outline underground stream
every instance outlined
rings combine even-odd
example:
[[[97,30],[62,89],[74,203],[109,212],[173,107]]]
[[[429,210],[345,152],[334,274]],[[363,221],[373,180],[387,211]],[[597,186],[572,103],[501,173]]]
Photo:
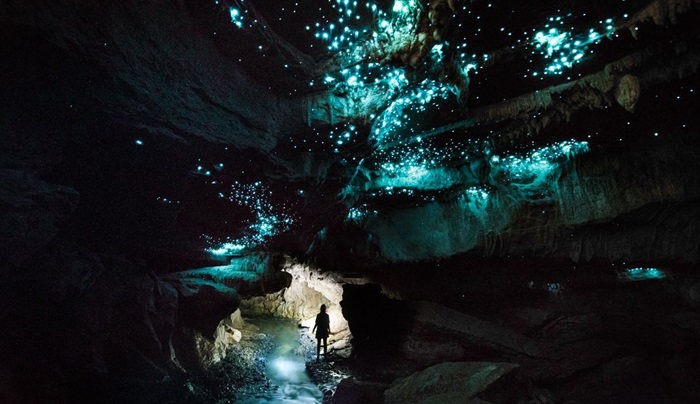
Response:
[[[248,321],[258,327],[260,332],[271,337],[273,345],[273,349],[265,354],[265,373],[269,380],[271,386],[263,392],[259,392],[253,395],[242,396],[236,401],[244,404],[263,403],[321,403],[323,399],[323,393],[310,379],[306,369],[306,356],[300,352],[300,332],[302,332],[292,320],[270,317],[249,319]]]

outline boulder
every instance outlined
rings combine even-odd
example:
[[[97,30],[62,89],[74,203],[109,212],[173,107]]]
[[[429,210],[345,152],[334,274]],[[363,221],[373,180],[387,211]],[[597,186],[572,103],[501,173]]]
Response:
[[[411,304],[414,313],[414,319],[410,334],[412,338],[416,337],[428,339],[439,334],[443,341],[459,341],[461,345],[466,347],[473,346],[486,348],[505,355],[519,355],[547,359],[559,359],[561,356],[560,347],[536,341],[509,329],[431,302],[416,302]]]
[[[477,396],[502,377],[514,371],[519,366],[511,363],[470,362],[445,362],[428,368],[401,379],[394,381],[384,394],[386,404],[399,403],[403,404],[408,403],[476,403],[484,401]]]
[[[337,386],[335,392],[330,400],[330,403],[335,404],[368,403],[376,403],[384,401],[383,393],[387,386],[386,384],[374,382],[366,382],[357,380],[353,378],[345,378]]]
[[[603,324],[601,318],[596,314],[591,313],[569,316],[562,316],[555,319],[549,323],[542,329],[538,335],[539,339],[563,344],[588,339],[593,338],[601,334],[603,330]]]
[[[612,360],[602,365],[594,371],[581,374],[571,379],[559,388],[559,396],[563,399],[579,402],[612,403],[666,403],[673,402],[664,391],[664,382],[656,375],[652,367],[639,357],[628,356]]]
[[[696,310],[700,310],[700,282],[695,282],[682,285],[680,291],[682,296],[690,306]]]
[[[179,306],[178,321],[181,326],[196,329],[208,338],[213,338],[216,328],[222,319],[235,312],[239,305],[240,299],[237,290],[218,282],[192,277],[169,277],[165,280],[173,285],[178,293]]]

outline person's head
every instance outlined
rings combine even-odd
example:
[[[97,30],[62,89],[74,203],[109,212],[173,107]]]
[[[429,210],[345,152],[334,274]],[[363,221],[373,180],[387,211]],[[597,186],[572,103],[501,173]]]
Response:
[[[325,313],[326,311],[326,305],[324,304],[322,304],[320,308],[321,313]]]

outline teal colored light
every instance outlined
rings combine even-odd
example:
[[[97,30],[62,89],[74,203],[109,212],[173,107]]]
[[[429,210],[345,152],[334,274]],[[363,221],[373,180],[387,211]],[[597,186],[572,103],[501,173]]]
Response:
[[[475,201],[478,203],[482,204],[487,202],[489,198],[489,192],[485,188],[481,187],[470,187],[464,192],[470,199]]]
[[[216,248],[210,248],[206,250],[215,255],[228,255],[240,253],[246,246],[242,244],[225,243]]]
[[[372,214],[376,214],[378,211],[373,211],[368,208],[366,204],[361,206],[355,207],[350,208],[347,215],[347,220],[352,222],[359,223],[363,221],[367,218]]]
[[[393,12],[398,13],[410,13],[412,9],[416,8],[416,0],[396,0],[392,8]]]
[[[433,56],[434,62],[435,63],[441,63],[444,57],[444,50],[443,52],[444,45],[442,44],[435,44],[431,49],[430,54],[432,58]]]
[[[548,57],[551,57],[557,51],[561,50],[564,44],[570,36],[570,34],[566,32],[562,33],[556,28],[552,28],[546,32],[538,32],[535,36],[535,40],[538,48],[542,48]]]
[[[193,173],[199,175],[208,177],[212,175],[212,171],[210,170],[205,169],[202,165],[198,165],[194,171]]]
[[[239,28],[243,28],[243,17],[241,11],[237,8],[233,7],[229,7],[229,13],[231,20],[231,22]]]
[[[381,169],[384,175],[375,181],[377,186],[385,188],[418,188],[427,189],[432,188],[427,184],[436,180],[430,179],[431,171],[421,164],[414,162],[408,162],[398,165],[391,163],[386,163],[382,164]],[[441,181],[439,181],[438,187],[442,186]]]
[[[550,198],[562,173],[562,167],[576,157],[589,151],[589,143],[572,140],[556,143],[523,153],[506,153],[492,154],[484,141],[472,141],[448,147],[443,145],[435,146],[429,142],[422,142],[418,136],[414,142],[383,150],[376,151],[369,166],[373,171],[371,183],[363,187],[383,195],[402,194],[420,196],[415,191],[434,191],[450,189],[464,185],[465,178],[463,169],[455,165],[456,160],[467,166],[471,160],[484,161],[488,166],[488,182],[482,185],[468,188],[465,193],[470,210],[479,211],[489,200],[492,188],[497,188],[509,193],[516,200],[520,201]]]
[[[634,268],[626,269],[617,273],[617,276],[620,281],[638,281],[647,280],[662,279],[666,278],[666,273],[662,270],[658,268],[652,268],[638,267]]]
[[[465,190],[465,192],[458,199],[458,203],[465,211],[470,212],[472,216],[481,222],[486,227],[489,220],[495,210],[491,204],[492,200],[490,191],[486,187],[480,186],[474,186]]]
[[[524,154],[494,155],[490,161],[492,176],[500,182],[508,182],[513,189],[520,191],[523,197],[539,194],[550,189],[558,177],[562,164],[570,160],[576,156],[590,151],[589,143],[582,141],[569,140],[542,147]]]
[[[265,271],[266,263],[255,260],[255,258],[251,259],[247,257],[238,257],[230,259],[229,265],[198,268],[180,272],[177,275],[188,277],[220,281],[225,280],[240,279],[248,281],[253,281],[261,276]]]
[[[323,145],[332,149],[334,153],[338,153],[346,147],[351,147],[357,144],[358,127],[354,125],[346,123],[342,123],[337,125],[327,133],[325,138],[319,131],[319,136],[317,140],[318,144]]]
[[[219,193],[220,197],[228,200],[233,204],[250,209],[255,214],[255,219],[247,224],[246,234],[237,238],[229,238],[224,240],[214,239],[204,235],[204,239],[212,246],[206,250],[214,255],[235,255],[246,249],[251,249],[263,243],[269,238],[289,229],[297,220],[286,211],[290,209],[286,206],[274,206],[270,200],[272,193],[263,183],[257,182],[249,184],[237,182],[232,183],[229,193]]]
[[[586,32],[575,32],[573,28],[566,28],[564,17],[551,17],[543,30],[536,32],[530,41],[536,52],[542,55],[547,62],[543,71],[534,71],[532,76],[536,76],[540,73],[549,74],[562,74],[564,70],[572,68],[576,64],[582,61],[589,52],[589,47],[600,42],[606,36],[612,35],[616,31],[611,19],[607,19],[597,27],[591,28]]]
[[[426,79],[416,86],[405,88],[400,94],[380,115],[373,123],[370,134],[370,138],[380,143],[389,140],[394,140],[401,135],[407,130],[414,128],[413,121],[432,104],[436,106],[454,93],[454,88],[438,81]]]
[[[469,73],[470,71],[475,70],[476,70],[477,66],[476,64],[472,62],[468,62],[462,66],[462,70],[465,75]]]
[[[363,87],[380,81],[385,81],[386,77],[381,77],[393,70],[387,66],[378,64],[374,62],[365,62],[367,53],[389,46],[385,41],[388,39],[389,43],[400,43],[412,40],[420,10],[420,4],[415,0],[397,0],[393,5],[391,12],[385,12],[379,4],[371,1],[365,2],[363,8],[358,1],[334,0],[328,0],[333,6],[335,17],[330,16],[312,25],[316,28],[315,37],[325,43],[328,50],[334,53],[341,66],[353,66],[352,71],[348,68],[332,76],[333,80],[326,80],[326,84],[338,85],[342,83],[351,86]],[[377,42],[382,38],[382,43]]]

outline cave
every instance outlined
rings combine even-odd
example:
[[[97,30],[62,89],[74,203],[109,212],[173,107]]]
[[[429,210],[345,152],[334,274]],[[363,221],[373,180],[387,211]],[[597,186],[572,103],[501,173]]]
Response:
[[[181,0],[172,1],[4,0],[0,4],[0,220],[0,402],[15,403],[598,403],[694,403],[700,398],[700,0],[552,0],[539,2],[471,0]],[[327,350],[317,351],[314,326],[322,304],[331,319]]]

